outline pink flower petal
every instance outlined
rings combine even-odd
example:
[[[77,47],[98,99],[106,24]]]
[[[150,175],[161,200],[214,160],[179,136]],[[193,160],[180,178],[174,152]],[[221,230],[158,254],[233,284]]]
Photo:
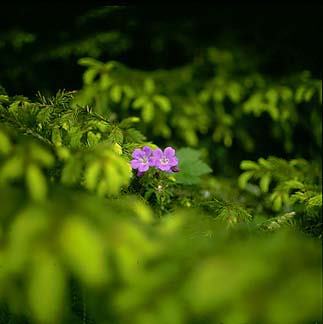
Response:
[[[137,160],[132,160],[131,163],[131,167],[134,169],[138,169],[140,165],[140,162]]]
[[[139,166],[138,170],[141,172],[144,172],[148,170],[149,168],[149,164],[148,163],[146,164],[141,163]]]
[[[149,157],[148,162],[151,167],[155,166],[156,163],[156,159],[152,157]]]
[[[169,158],[174,156],[175,154],[175,150],[171,147],[166,147],[164,151],[164,154]]]
[[[145,154],[147,157],[151,155],[152,153],[152,149],[150,147],[146,146],[144,146],[142,150]]]
[[[172,157],[169,159],[169,163],[167,163],[171,166],[174,166],[178,165],[178,161],[176,157]]]
[[[139,149],[135,149],[132,154],[132,156],[134,159],[138,159],[141,158],[142,154],[142,151]]]
[[[169,171],[170,170],[170,166],[169,165],[165,165],[161,164],[157,167],[161,170],[164,171]]]
[[[157,159],[161,159],[163,157],[163,153],[161,149],[159,148],[153,151],[153,157]]]

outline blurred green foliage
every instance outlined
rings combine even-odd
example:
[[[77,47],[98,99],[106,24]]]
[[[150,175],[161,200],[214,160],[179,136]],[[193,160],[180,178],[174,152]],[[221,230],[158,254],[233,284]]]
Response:
[[[317,152],[322,146],[321,133],[320,104],[322,88],[322,81],[311,78],[310,73],[306,72],[293,75],[279,81],[264,77],[258,73],[250,72],[251,67],[242,68],[245,57],[226,51],[221,51],[215,48],[208,48],[204,56],[199,57],[198,62],[172,70],[160,70],[147,72],[130,69],[118,62],[113,61],[105,64],[89,58],[80,60],[80,64],[88,67],[83,76],[84,86],[76,96],[76,104],[89,105],[100,114],[108,114],[115,113],[120,119],[130,114],[142,118],[140,129],[145,133],[149,133],[155,138],[164,143],[173,143],[192,146],[202,145],[211,154],[214,143],[221,144],[226,151],[232,147],[236,154],[245,155],[256,151],[258,154],[264,152],[263,146],[264,136],[279,150],[284,150],[288,154],[299,154],[314,157],[318,156]],[[306,146],[296,145],[295,138],[305,135],[310,142]],[[266,127],[267,134],[260,133],[261,126]],[[257,123],[260,127],[253,127]],[[210,157],[212,163],[216,162]]]
[[[81,7],[61,12],[61,25],[47,42],[48,30],[36,28],[31,22],[23,27],[23,19],[0,35],[1,74],[0,82],[8,91],[0,86],[0,324],[104,323],[165,324],[320,323],[322,310],[321,278],[322,266],[322,84],[314,71],[304,70],[307,64],[293,65],[282,53],[279,71],[271,68],[271,53],[259,53],[250,45],[244,47],[244,35],[250,32],[247,26],[235,33],[215,32],[215,36],[205,34],[216,17],[223,22],[236,15],[225,9],[211,10],[203,16],[198,9],[192,24],[177,7],[164,21],[162,8],[158,14],[147,8],[101,7]],[[180,172],[164,174],[152,168],[140,178],[130,168],[132,150],[145,146],[176,147]],[[21,55],[31,58],[22,64]],[[56,85],[73,90],[57,90]],[[51,15],[61,11],[58,5]],[[39,19],[52,18],[34,15]],[[147,38],[138,37],[141,31]],[[57,63],[62,74],[58,76]]]

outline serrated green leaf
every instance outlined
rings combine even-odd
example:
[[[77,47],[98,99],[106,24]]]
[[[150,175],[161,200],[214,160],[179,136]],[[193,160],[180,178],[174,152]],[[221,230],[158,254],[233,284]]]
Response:
[[[176,154],[179,160],[179,167],[180,171],[175,176],[177,182],[182,184],[186,184],[190,185],[199,183],[201,176],[212,172],[211,168],[199,158],[200,152],[196,150],[189,148],[181,148]]]

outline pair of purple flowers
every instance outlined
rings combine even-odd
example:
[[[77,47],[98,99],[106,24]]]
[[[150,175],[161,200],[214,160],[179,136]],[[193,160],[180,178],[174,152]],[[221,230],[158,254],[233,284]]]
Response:
[[[141,176],[151,167],[170,173],[179,171],[178,166],[178,160],[175,154],[175,149],[168,147],[163,151],[159,148],[154,150],[147,146],[145,146],[141,149],[135,149],[132,155],[133,159],[131,162],[131,167],[138,170],[137,176]]]

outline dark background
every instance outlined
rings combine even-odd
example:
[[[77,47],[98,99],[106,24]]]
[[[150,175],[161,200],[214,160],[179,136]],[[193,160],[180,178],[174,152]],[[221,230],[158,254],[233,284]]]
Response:
[[[239,46],[259,58],[258,72],[278,77],[295,71],[310,70],[317,79],[321,71],[322,43],[320,36],[323,6],[313,5],[261,5],[201,6],[185,5],[104,7],[95,5],[73,5],[65,3],[53,5],[29,4],[16,6],[2,5],[0,13],[0,83],[11,94],[34,95],[37,90],[48,91],[52,93],[61,88],[74,89],[80,88],[83,69],[77,65],[77,59],[86,55],[71,54],[61,55],[50,54],[53,50],[70,43],[92,38],[99,33],[113,30],[121,33],[123,38],[129,40],[127,47],[118,49],[118,41],[109,45],[103,46],[97,58],[104,61],[112,59],[119,60],[131,67],[142,69],[170,68],[191,62],[200,50],[208,46],[216,46],[229,49],[233,46]],[[34,41],[18,46],[13,45],[17,30],[35,35]]]

